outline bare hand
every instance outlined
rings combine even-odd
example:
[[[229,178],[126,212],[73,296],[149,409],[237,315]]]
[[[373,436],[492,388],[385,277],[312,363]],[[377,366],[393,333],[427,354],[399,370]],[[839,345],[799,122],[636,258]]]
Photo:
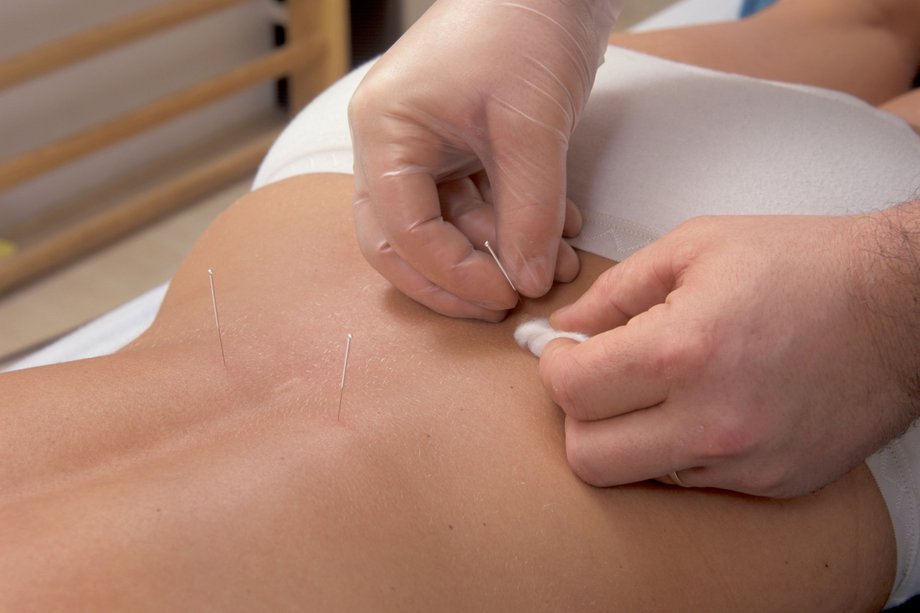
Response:
[[[920,269],[917,265],[920,207],[915,204],[873,215],[857,217],[712,217],[692,220],[603,274],[579,301],[551,317],[554,327],[597,335],[581,345],[562,340],[549,344],[539,363],[546,388],[566,413],[566,447],[574,472],[593,485],[606,486],[662,477],[676,470],[682,483],[778,497],[798,495],[820,488],[856,465],[905,428],[917,415],[920,386]]]

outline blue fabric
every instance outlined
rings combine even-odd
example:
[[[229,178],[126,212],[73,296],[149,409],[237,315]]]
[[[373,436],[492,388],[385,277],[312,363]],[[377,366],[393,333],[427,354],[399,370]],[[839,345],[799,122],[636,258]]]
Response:
[[[742,17],[746,17],[774,3],[775,0],[744,0],[743,4],[742,4],[740,16]]]

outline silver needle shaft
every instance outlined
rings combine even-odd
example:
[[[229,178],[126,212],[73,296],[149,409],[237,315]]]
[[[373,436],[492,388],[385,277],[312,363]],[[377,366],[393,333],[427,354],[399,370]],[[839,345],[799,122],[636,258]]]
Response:
[[[223,365],[226,366],[226,361],[223,343],[222,340],[222,335],[218,309],[217,305],[213,270],[209,267],[208,272],[212,304],[218,335]]]
[[[348,333],[346,337],[346,346],[341,379],[340,386],[340,392],[338,406],[337,421],[340,421],[340,418],[342,406],[342,400],[344,392],[344,388],[346,379],[346,375],[350,351],[350,346],[352,339],[352,334]]]
[[[484,245],[491,255],[495,261],[500,270],[508,282],[511,287],[513,291],[517,292],[516,288],[510,277],[508,273],[498,258],[497,255],[491,246],[489,241],[487,240]]]

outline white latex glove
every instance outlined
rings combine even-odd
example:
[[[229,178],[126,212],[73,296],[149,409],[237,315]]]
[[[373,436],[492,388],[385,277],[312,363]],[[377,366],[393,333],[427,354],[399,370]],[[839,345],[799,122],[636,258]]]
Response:
[[[534,297],[548,292],[553,280],[571,280],[578,273],[578,258],[561,238],[569,209],[568,231],[577,232],[581,220],[565,200],[565,161],[570,136],[585,104],[622,0],[439,0],[372,68],[350,101],[349,116],[355,152],[355,219],[359,244],[368,261],[406,295],[445,315],[498,320],[518,300],[482,243],[490,240],[520,293]]]
[[[583,297],[551,318],[554,328],[597,334],[582,344],[564,340],[551,341],[541,356],[540,369],[547,390],[566,413],[566,449],[573,470],[592,485],[608,486],[677,474],[682,484],[782,497],[808,493],[842,475],[901,432],[920,412],[920,208],[919,202],[860,217],[711,217],[692,220],[604,273]]]

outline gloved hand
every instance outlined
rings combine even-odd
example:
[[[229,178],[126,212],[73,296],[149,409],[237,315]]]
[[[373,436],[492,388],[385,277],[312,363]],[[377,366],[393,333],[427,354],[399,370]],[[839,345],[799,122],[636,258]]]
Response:
[[[355,219],[358,241],[367,260],[405,294],[445,315],[498,320],[517,302],[517,297],[482,244],[489,239],[520,293],[538,297],[550,289],[553,279],[571,280],[578,272],[578,258],[561,238],[567,217],[565,167],[569,139],[587,99],[622,0],[527,0],[439,0],[373,67],[358,88],[348,109],[355,153]],[[569,205],[568,230],[577,232],[580,220]]]
[[[861,462],[920,415],[920,266],[920,202],[861,217],[719,217],[694,219],[605,272],[577,302],[551,316],[553,327],[598,335],[579,345],[562,339],[550,342],[539,364],[546,389],[566,413],[566,452],[575,472],[592,485],[607,486],[661,477],[677,471],[680,483],[779,497],[803,494],[823,486]]]

